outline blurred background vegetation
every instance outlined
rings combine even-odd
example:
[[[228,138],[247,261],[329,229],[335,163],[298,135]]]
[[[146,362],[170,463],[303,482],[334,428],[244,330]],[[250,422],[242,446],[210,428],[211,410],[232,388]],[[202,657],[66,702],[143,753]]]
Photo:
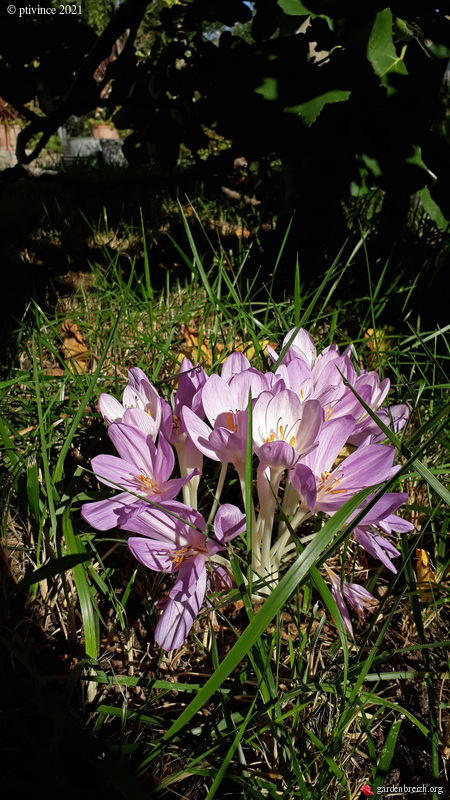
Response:
[[[449,83],[450,3],[393,2],[382,8],[373,0],[361,4],[355,0],[155,0],[87,0],[80,6],[63,1],[49,3],[56,14],[5,15],[0,33],[0,126],[19,126],[16,146],[17,162],[0,174],[0,217],[3,263],[15,267],[8,272],[26,286],[81,266],[92,253],[92,226],[107,216],[111,241],[121,237],[123,226],[140,227],[141,211],[154,253],[154,281],[165,284],[164,270],[180,268],[165,234],[179,225],[178,201],[193,200],[200,215],[233,248],[239,231],[256,243],[247,268],[266,259],[268,272],[294,214],[284,259],[288,272],[297,254],[305,277],[322,272],[346,241],[349,247],[362,229],[372,244],[373,263],[405,264],[411,277],[421,271],[421,313],[427,315],[436,281],[447,263],[447,230],[450,217]],[[90,156],[77,157],[67,141],[90,136],[95,122],[110,127],[100,136],[118,137],[117,144],[93,149]],[[48,152],[56,154],[50,169],[42,157]],[[446,311],[434,297],[433,315]]]

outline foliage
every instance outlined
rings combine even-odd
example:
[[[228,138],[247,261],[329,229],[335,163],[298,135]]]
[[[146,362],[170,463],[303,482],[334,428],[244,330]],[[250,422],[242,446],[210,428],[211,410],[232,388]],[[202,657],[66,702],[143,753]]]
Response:
[[[117,7],[90,3],[81,18],[40,17],[20,19],[12,15],[5,20],[0,47],[0,91],[30,122],[17,143],[19,159],[24,165],[34,159],[48,136],[71,115],[89,114],[97,106],[115,112],[116,127],[133,130],[123,148],[130,163],[154,162],[167,171],[176,165],[182,145],[189,150],[199,169],[212,171],[220,181],[221,164],[243,155],[251,162],[276,155],[282,160],[285,184],[284,215],[296,208],[300,234],[316,243],[326,237],[342,242],[344,226],[340,203],[350,190],[362,193],[377,187],[384,191],[384,234],[406,221],[410,195],[426,188],[446,219],[450,218],[448,194],[450,159],[445,129],[441,87],[450,52],[450,24],[446,2],[436,10],[430,4],[394,2],[380,10],[378,3],[335,0],[256,0],[250,5],[238,0],[188,0],[178,3],[126,0]],[[204,161],[200,155],[208,145],[205,129],[213,130],[233,143],[231,151],[220,159]],[[27,156],[25,144],[40,129],[44,134],[37,148]],[[102,9],[103,31],[93,12]],[[39,112],[29,109],[33,99]]]

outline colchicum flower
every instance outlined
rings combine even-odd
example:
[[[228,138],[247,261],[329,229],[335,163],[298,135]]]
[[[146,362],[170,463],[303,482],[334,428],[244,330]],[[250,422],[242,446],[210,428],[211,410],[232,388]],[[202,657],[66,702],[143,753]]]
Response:
[[[341,580],[330,568],[325,565],[326,570],[332,582],[332,587],[331,592],[340,613],[346,629],[349,635],[353,637],[353,629],[349,614],[344,599],[357,611],[360,621],[364,621],[364,610],[367,609],[373,611],[378,606],[378,602],[376,598],[368,592],[365,588],[358,584],[348,582],[344,580],[341,587]]]
[[[115,422],[127,422],[141,428],[152,436],[155,441],[158,434],[161,422],[161,398],[143,371],[137,367],[128,371],[129,384],[124,390],[122,403],[112,396],[104,393],[100,394],[98,405],[105,422],[109,425]],[[137,413],[124,419],[127,409],[135,409]]]
[[[166,402],[140,368],[131,369],[121,403],[109,394],[100,394],[99,407],[119,456],[97,455],[91,462],[97,480],[120,491],[110,498],[82,505],[82,517],[93,527],[103,531],[116,527],[139,535],[129,538],[129,549],[149,569],[174,575],[176,581],[166,597],[155,602],[163,612],[156,628],[156,641],[165,649],[172,649],[184,643],[209,590],[224,591],[231,586],[229,563],[221,550],[245,529],[246,516],[231,504],[219,505],[221,493],[233,466],[238,478],[251,529],[251,581],[254,601],[266,598],[278,582],[281,569],[293,558],[298,540],[305,545],[316,533],[291,535],[315,514],[331,516],[362,489],[371,489],[391,479],[400,468],[393,463],[395,449],[382,442],[386,439],[376,419],[396,432],[404,428],[410,411],[406,405],[383,407],[391,384],[374,371],[360,370],[352,361],[352,345],[341,352],[335,343],[318,352],[308,331],[293,329],[284,338],[283,346],[289,345],[281,361],[272,347],[267,349],[274,370],[263,374],[239,351],[225,358],[219,375],[207,376],[202,368],[183,358],[177,388]],[[385,535],[411,531],[412,525],[395,515],[407,495],[388,492],[365,515],[353,532],[356,543],[393,573],[399,552]],[[375,608],[377,601],[364,587],[341,580],[325,565],[331,578],[332,592],[349,635],[353,634],[347,603],[363,618],[365,608]],[[213,498],[207,523],[197,510],[197,492],[204,458],[222,464],[216,488],[207,487]],[[252,424],[252,455],[257,463],[256,493],[248,491],[247,440],[250,396]],[[369,497],[346,521],[354,519],[371,502]],[[176,452],[180,477],[172,477]],[[377,418],[373,419],[361,404],[362,400]],[[182,490],[184,504],[175,499]]]
[[[100,501],[83,505],[82,516],[89,523],[100,530],[106,530],[121,524],[124,517],[148,500],[158,504],[174,499],[179,491],[193,476],[198,474],[198,469],[185,478],[170,479],[175,461],[172,449],[161,434],[156,447],[152,437],[141,430],[122,423],[112,423],[108,429],[108,433],[120,456],[101,455],[92,459],[93,470],[99,480],[106,485],[124,490],[119,495]]]
[[[224,570],[214,560],[226,544],[245,530],[245,516],[234,505],[224,504],[218,509],[214,522],[214,536],[209,539],[205,536],[206,522],[200,513],[180,503],[173,502],[166,504],[166,510],[147,508],[123,523],[122,528],[142,535],[128,539],[128,546],[137,560],[153,571],[177,574],[177,579],[168,596],[157,602],[156,606],[164,611],[155,630],[155,640],[164,650],[172,650],[183,644],[203,603],[207,584],[207,564],[211,567],[213,574],[217,572],[219,587],[224,585]]]
[[[360,524],[353,531],[354,536],[359,545],[375,558],[379,560],[393,573],[398,572],[390,559],[398,557],[400,553],[390,542],[379,533],[379,528],[386,533],[397,532],[409,532],[415,528],[411,523],[393,514],[408,499],[406,493],[387,493],[380,499],[366,515]],[[350,522],[361,510],[361,508],[348,518]],[[372,498],[368,497],[362,507],[369,503]]]

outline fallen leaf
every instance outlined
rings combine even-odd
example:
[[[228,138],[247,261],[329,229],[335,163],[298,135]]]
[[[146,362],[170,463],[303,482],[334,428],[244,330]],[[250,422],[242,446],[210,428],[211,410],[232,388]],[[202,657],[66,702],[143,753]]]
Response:
[[[80,374],[89,371],[89,362],[90,358],[88,349],[85,344],[79,331],[78,326],[68,319],[61,325],[61,333],[63,337],[63,343],[61,351],[64,358],[68,363],[68,367]]]
[[[203,338],[200,346],[200,332],[190,326],[184,325],[184,332],[185,344],[178,355],[178,359],[181,363],[183,357],[188,357],[194,364],[199,363],[204,367],[211,367],[213,362],[212,352],[208,347],[204,338]],[[223,350],[223,345],[217,343],[216,348],[217,355]]]
[[[243,352],[250,362],[256,355],[256,351],[253,342],[246,342],[244,343],[239,343],[235,345],[234,350],[235,351]],[[266,348],[268,344],[272,349],[276,349],[276,344],[267,339],[258,342],[260,348],[259,352],[265,353]]]
[[[393,341],[391,337],[394,331],[393,326],[387,326],[375,330],[371,328],[365,330],[364,337],[368,340],[367,344],[371,352],[368,357],[368,363],[373,369],[385,360],[386,355],[393,349]]]
[[[432,602],[434,596],[433,587],[437,582],[435,574],[431,568],[429,558],[429,554],[426,550],[420,549],[416,549],[416,554],[417,560],[416,571],[418,582],[418,586],[421,599],[424,603]]]

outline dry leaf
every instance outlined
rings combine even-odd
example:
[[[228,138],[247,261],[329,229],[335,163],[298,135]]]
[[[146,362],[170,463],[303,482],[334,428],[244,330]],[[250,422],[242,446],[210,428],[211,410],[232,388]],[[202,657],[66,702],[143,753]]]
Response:
[[[68,363],[68,366],[74,370],[79,374],[89,371],[89,353],[76,324],[72,323],[71,319],[67,319],[61,326],[61,333],[63,337],[63,344],[61,351],[64,358]]]
[[[184,324],[184,332],[185,344],[178,356],[180,363],[184,357],[188,357],[194,365],[198,362],[205,368],[212,366],[213,360],[212,352],[207,346],[205,339],[203,337],[199,352],[200,333],[197,330]],[[215,349],[218,355],[223,349],[223,345],[217,344]]]
[[[373,368],[380,364],[384,359],[388,352],[392,350],[393,344],[392,338],[389,338],[394,331],[393,326],[387,326],[375,330],[371,328],[365,330],[364,336],[368,341],[368,346],[371,351],[370,355],[368,357],[368,364]]]
[[[212,366],[213,360],[212,352],[208,347],[205,339],[202,340],[199,354],[199,344],[200,338],[199,331],[185,324],[184,331],[185,344],[178,355],[178,359],[180,363],[185,356],[189,358],[194,365],[198,362],[205,368]],[[252,342],[241,342],[235,344],[234,348],[228,347],[229,353],[237,351],[243,352],[250,361],[255,358],[256,354],[255,348]],[[277,346],[268,340],[259,341],[260,349],[263,352],[268,344],[273,348]],[[216,352],[218,357],[223,352],[224,348],[222,344],[216,343]]]
[[[434,594],[433,591],[433,585],[437,585],[437,582],[435,574],[431,568],[429,560],[429,554],[426,550],[420,549],[416,549],[416,554],[417,560],[416,571],[418,582],[418,586],[421,599],[424,603],[432,602]]]
[[[243,352],[250,362],[256,355],[255,347],[254,347],[253,342],[247,342],[245,343],[240,343],[235,345],[234,350],[236,351]],[[260,348],[260,352],[264,352],[268,344],[273,349],[276,349],[276,344],[266,339],[258,342]]]

